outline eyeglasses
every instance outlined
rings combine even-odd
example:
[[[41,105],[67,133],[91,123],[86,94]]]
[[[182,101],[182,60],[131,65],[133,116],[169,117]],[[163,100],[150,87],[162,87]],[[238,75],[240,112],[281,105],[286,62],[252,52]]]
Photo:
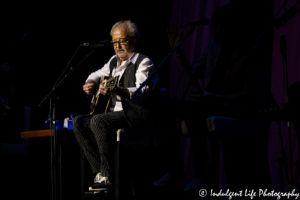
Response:
[[[129,39],[128,37],[126,38],[120,38],[120,39],[115,41],[111,41],[111,44],[114,46],[118,45],[116,44],[123,45],[124,45],[128,43]]]

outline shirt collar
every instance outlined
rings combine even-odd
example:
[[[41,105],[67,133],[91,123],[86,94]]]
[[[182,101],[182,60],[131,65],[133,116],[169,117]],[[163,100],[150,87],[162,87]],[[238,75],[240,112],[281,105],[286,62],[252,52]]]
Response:
[[[136,61],[139,54],[140,53],[136,53],[134,52],[130,58],[125,61],[126,64],[129,64],[130,62],[134,64],[135,64]],[[119,66],[121,63],[121,61],[119,57],[117,56],[116,55],[118,64]]]

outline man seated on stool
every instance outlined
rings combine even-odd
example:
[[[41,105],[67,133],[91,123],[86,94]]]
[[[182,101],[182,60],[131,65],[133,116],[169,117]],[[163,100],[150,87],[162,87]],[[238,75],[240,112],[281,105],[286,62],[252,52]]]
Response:
[[[75,137],[83,151],[91,167],[92,171],[95,175],[94,184],[90,189],[102,188],[106,189],[112,187],[113,173],[112,161],[113,159],[113,145],[116,140],[116,130],[122,128],[126,128],[139,125],[140,124],[132,124],[129,116],[124,112],[122,103],[131,99],[137,90],[143,82],[147,79],[150,72],[154,65],[152,61],[146,56],[136,51],[136,44],[139,37],[139,33],[135,24],[129,20],[125,21],[119,21],[112,26],[110,34],[112,38],[111,42],[113,46],[115,54],[110,59],[103,67],[89,75],[83,87],[83,91],[89,95],[93,94],[99,85],[99,91],[102,96],[112,95],[108,109],[104,112],[100,113],[93,113],[76,116],[73,121]],[[110,92],[105,85],[106,81],[105,77],[118,77],[118,87]],[[143,95],[148,93],[149,87],[145,86],[138,93]],[[99,101],[102,100],[100,96]]]

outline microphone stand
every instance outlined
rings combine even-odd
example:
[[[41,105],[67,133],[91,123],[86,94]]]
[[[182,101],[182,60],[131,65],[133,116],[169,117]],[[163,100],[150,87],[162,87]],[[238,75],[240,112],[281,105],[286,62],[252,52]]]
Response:
[[[96,48],[94,48],[85,55],[77,64],[78,65],[72,66],[71,64],[73,60],[78,53],[79,50],[82,45],[78,46],[70,59],[60,75],[55,82],[50,91],[42,100],[38,105],[39,108],[43,104],[49,99],[50,107],[50,135],[50,147],[51,153],[50,151],[51,169],[51,184],[52,200],[56,200],[57,199],[62,200],[62,174],[61,153],[61,146],[58,142],[56,124],[56,97],[57,99],[56,93],[59,87],[61,87],[66,80],[70,78],[74,71],[96,51]]]

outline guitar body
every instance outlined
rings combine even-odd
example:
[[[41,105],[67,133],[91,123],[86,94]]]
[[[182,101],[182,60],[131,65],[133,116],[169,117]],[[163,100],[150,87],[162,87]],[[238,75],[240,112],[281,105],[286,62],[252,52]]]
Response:
[[[97,94],[93,95],[92,101],[90,105],[90,113],[91,115],[96,114],[106,113],[107,112],[109,107],[110,107],[111,97],[111,95],[107,95],[105,96],[101,94]]]
[[[110,92],[109,94],[104,96],[105,95],[100,94],[98,90],[97,89],[97,93],[93,95],[92,100],[90,106],[90,115],[99,114],[108,112],[110,107],[111,103],[112,94]],[[110,77],[106,82],[105,87],[110,91],[116,88],[117,86],[119,76],[115,76],[117,77]]]

